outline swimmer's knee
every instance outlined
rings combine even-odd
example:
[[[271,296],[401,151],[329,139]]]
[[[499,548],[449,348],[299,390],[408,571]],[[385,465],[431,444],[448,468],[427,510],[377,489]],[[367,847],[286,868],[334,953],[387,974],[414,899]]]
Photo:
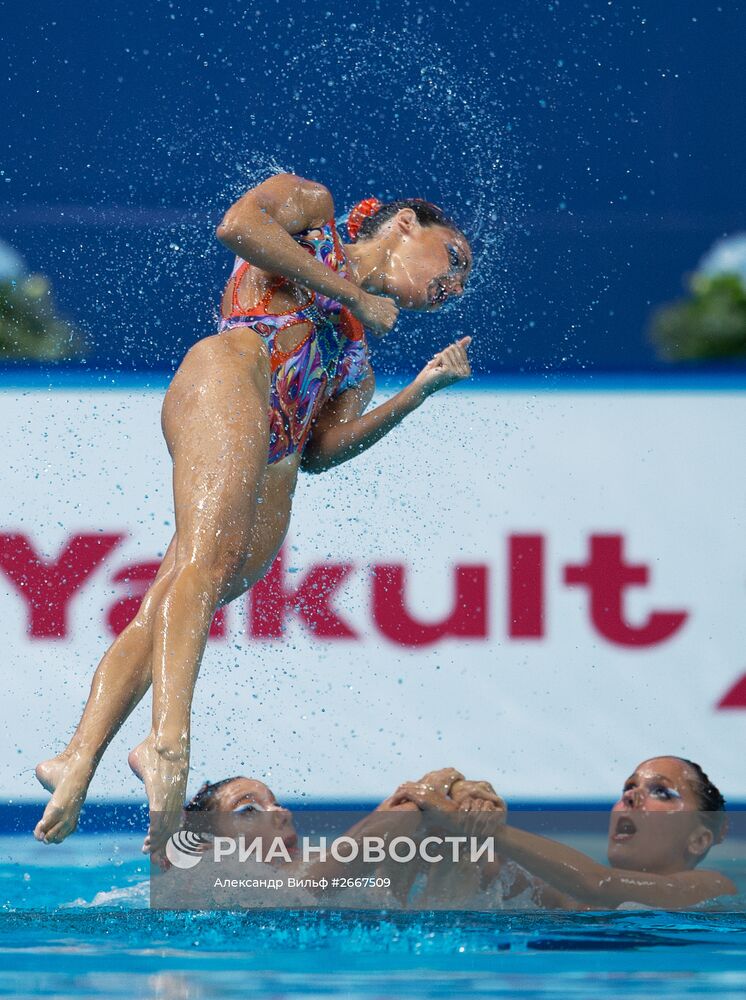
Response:
[[[173,571],[169,587],[169,594],[174,587],[187,591],[191,597],[202,602],[213,610],[220,604],[224,597],[232,588],[243,560],[234,553],[214,554],[210,557],[195,557],[178,562]],[[167,594],[163,600],[169,599]]]
[[[257,553],[248,553],[242,562],[240,569],[234,574],[229,587],[221,598],[220,606],[225,606],[250,591],[253,586],[264,578],[273,566],[285,537],[285,532],[282,537],[271,549],[269,555],[265,552],[263,561],[257,564]]]
[[[157,609],[164,594],[167,590],[170,583],[173,577],[174,569],[172,567],[169,571],[153,582],[143,598],[133,622],[137,622],[140,626],[147,626],[152,620],[153,616]]]

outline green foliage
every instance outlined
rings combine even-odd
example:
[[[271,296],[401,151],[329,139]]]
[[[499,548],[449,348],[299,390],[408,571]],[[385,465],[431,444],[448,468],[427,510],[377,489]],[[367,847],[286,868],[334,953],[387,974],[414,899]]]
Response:
[[[16,281],[0,280],[0,360],[66,360],[81,357],[87,352],[81,334],[69,323],[56,316],[48,281],[41,275],[33,275]]]
[[[709,360],[729,358],[746,358],[746,289],[736,274],[720,274],[710,277],[698,275],[691,280],[691,298],[662,307],[653,316],[650,333],[660,356],[669,361],[692,360]]]

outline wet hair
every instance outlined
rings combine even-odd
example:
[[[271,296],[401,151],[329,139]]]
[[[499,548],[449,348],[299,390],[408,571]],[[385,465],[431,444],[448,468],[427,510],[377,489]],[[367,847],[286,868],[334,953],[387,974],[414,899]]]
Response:
[[[711,781],[700,765],[688,759],[679,757],[679,759],[691,769],[694,775],[693,787],[697,796],[703,821],[713,834],[714,843],[720,843],[724,838],[727,831],[726,802],[720,791]]]
[[[216,799],[216,793],[222,788],[233,781],[237,780],[242,776],[233,776],[214,783],[204,782],[189,802],[184,807],[185,812],[210,811],[215,811],[217,802]]]
[[[388,221],[403,209],[412,209],[420,225],[424,227],[441,226],[464,238],[468,244],[468,239],[457,223],[440,208],[426,200],[417,198],[396,200],[388,203],[382,203],[372,197],[359,203],[349,212],[347,228],[352,241],[357,242],[371,237]]]

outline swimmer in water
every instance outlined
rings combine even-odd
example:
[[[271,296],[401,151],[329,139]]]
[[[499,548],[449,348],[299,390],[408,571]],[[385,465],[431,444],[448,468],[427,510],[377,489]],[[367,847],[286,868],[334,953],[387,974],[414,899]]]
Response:
[[[144,851],[160,848],[179,822],[189,770],[191,702],[213,613],[245,592],[268,571],[286,535],[299,470],[318,474],[356,456],[380,440],[435,392],[470,376],[467,336],[439,351],[407,387],[365,415],[376,385],[368,359],[365,329],[379,336],[392,330],[400,308],[428,312],[463,294],[473,261],[466,235],[437,207],[418,199],[383,204],[368,198],[349,214],[350,245],[342,245],[335,228],[332,196],[323,185],[289,174],[275,175],[246,193],[227,211],[216,236],[237,258],[223,297],[219,334],[204,337],[189,350],[165,395],[161,424],[172,461],[176,532],[135,618],[110,647],[96,671],[81,720],[66,750],[37,766],[37,779],[53,794],[34,832],[37,840],[57,844],[75,830],[91,778],[107,745],[153,683],[152,730],[128,757],[133,770],[144,782],[152,816]]]
[[[482,866],[481,891],[496,883],[508,858],[522,868],[502,899],[514,898],[528,889],[539,906],[550,909],[612,909],[629,904],[665,909],[681,909],[738,892],[732,881],[718,871],[698,869],[711,847],[723,840],[727,829],[724,798],[696,763],[674,756],[660,756],[641,763],[626,781],[621,796],[610,813],[607,853],[610,868],[566,845],[506,824],[507,807],[488,782],[455,781],[446,795],[426,784],[412,783],[401,786],[390,801],[415,803],[423,811],[455,815],[476,814],[487,822],[482,827],[495,837],[500,858]]]
[[[303,869],[303,875],[317,880],[324,876],[330,880],[336,876],[356,877],[373,875],[387,880],[385,893],[368,893],[365,904],[407,906],[415,879],[421,872],[426,876],[420,892],[433,898],[436,906],[445,887],[438,877],[438,866],[401,863],[395,860],[364,861],[362,848],[354,862],[339,862],[330,854],[323,860],[302,863],[293,813],[278,802],[272,790],[260,780],[238,775],[214,783],[205,782],[184,808],[184,818],[190,818],[197,814],[210,814],[209,831],[211,835],[262,839],[267,848],[278,839],[284,844],[289,860],[277,858],[267,864],[286,863],[298,870]],[[365,838],[375,838],[388,841],[396,837],[417,839],[422,816],[417,804],[400,800],[398,790],[345,832],[344,837],[355,840],[361,848]],[[464,775],[450,767],[425,774],[418,783],[445,795],[456,782],[463,782]],[[334,905],[340,905],[342,901],[338,894],[332,894]]]

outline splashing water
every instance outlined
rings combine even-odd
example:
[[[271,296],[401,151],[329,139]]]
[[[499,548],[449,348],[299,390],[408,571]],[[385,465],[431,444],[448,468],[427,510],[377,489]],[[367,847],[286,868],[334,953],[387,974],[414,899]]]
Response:
[[[167,217],[148,234],[149,251],[140,280],[143,285],[167,288],[172,281],[200,296],[203,325],[192,332],[193,340],[214,329],[215,308],[229,263],[214,239],[214,226],[227,206],[249,188],[274,173],[289,171],[327,183],[335,197],[338,218],[363,196],[374,193],[383,200],[420,196],[443,207],[466,230],[475,251],[475,267],[464,297],[441,317],[401,317],[395,336],[377,351],[376,366],[393,371],[407,367],[407,356],[424,338],[430,351],[476,329],[487,294],[491,307],[499,309],[511,299],[511,273],[518,262],[506,265],[511,233],[520,225],[524,207],[520,165],[524,153],[506,109],[495,100],[495,78],[484,64],[470,68],[436,43],[420,39],[413,47],[407,27],[377,28],[353,24],[345,26],[325,25],[326,31],[281,57],[283,70],[272,109],[247,102],[246,112],[227,127],[218,113],[213,121],[157,123],[151,119],[140,122],[139,148],[154,150],[160,163],[192,162],[201,180],[194,185],[175,225]],[[116,275],[114,295],[125,297],[132,275],[125,270]],[[129,338],[142,338],[143,331],[128,331],[122,344],[126,353]],[[308,66],[323,66],[324,85],[319,87],[319,72],[309,73]],[[241,77],[235,86],[250,93],[250,80]],[[153,315],[153,332],[170,319]],[[257,45],[257,26],[252,26],[252,45]],[[162,331],[152,339],[156,351]],[[171,365],[181,360],[174,349]],[[171,192],[181,202],[184,194]]]

